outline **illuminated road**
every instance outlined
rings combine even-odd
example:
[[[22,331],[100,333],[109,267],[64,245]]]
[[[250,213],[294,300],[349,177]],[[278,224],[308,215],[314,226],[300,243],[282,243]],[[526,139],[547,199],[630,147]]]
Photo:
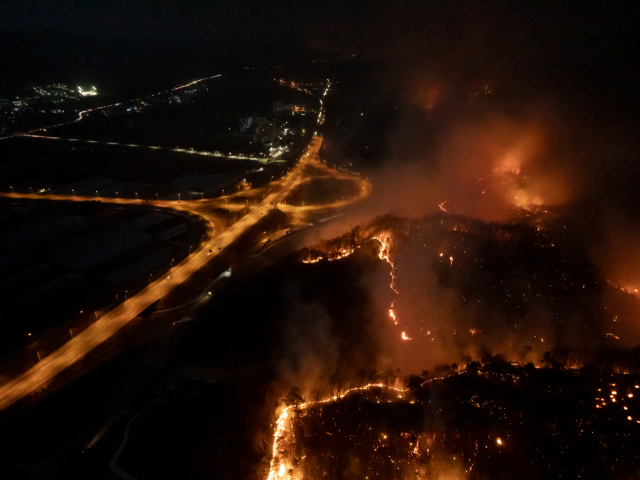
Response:
[[[260,219],[265,208],[279,203],[301,182],[305,165],[312,160],[316,161],[317,154],[321,144],[321,139],[315,136],[309,146],[308,154],[303,156],[299,162],[286,177],[278,181],[282,185],[281,189],[266,196],[259,206],[243,217],[241,222],[237,222],[199,246],[194,252],[169,271],[170,278],[164,276],[153,283],[106,314],[68,342],[18,377],[8,382],[0,387],[0,410],[48,385],[56,376],[82,358],[90,351],[110,338],[127,323],[159,299],[168,293],[177,285],[185,281],[214,256],[207,253],[209,249],[216,251],[232,242]],[[207,213],[213,202],[165,202],[151,202],[155,206],[164,206],[179,210],[186,210],[204,217],[213,227],[213,217]],[[32,194],[1,194],[6,198],[61,200],[70,201],[94,201],[96,197],[84,197]],[[139,200],[115,199],[99,198],[105,203],[128,204],[149,204]]]
[[[66,138],[51,136],[28,134],[20,134],[15,136],[30,138],[52,140],[68,142],[80,143],[115,146],[128,148],[143,149],[162,151],[177,153],[187,153],[185,154],[222,158],[236,160],[244,160],[257,161],[263,163],[285,163],[285,161],[276,159],[272,157],[258,157],[238,155],[225,155],[219,152],[198,151],[190,148],[169,148],[157,146],[150,146],[134,144],[127,144],[115,142],[70,138]]]

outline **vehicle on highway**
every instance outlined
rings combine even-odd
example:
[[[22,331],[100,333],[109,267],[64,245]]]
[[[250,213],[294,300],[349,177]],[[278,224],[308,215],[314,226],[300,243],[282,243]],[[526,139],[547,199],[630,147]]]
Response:
[[[268,240],[263,241],[262,245],[265,246],[271,242],[271,239],[266,239]]]

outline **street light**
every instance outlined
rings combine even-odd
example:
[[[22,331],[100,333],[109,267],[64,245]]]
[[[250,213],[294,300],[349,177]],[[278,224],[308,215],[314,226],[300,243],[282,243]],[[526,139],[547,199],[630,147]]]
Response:
[[[75,197],[76,195],[75,196],[75,191],[76,190],[72,189],[73,196]]]
[[[116,193],[118,199],[119,197],[119,192],[116,191],[115,193]]]
[[[151,285],[152,279],[153,274],[151,272],[149,275],[149,282]]]
[[[97,197],[99,197],[98,190],[95,191]]]
[[[136,191],[135,193],[137,201],[139,199],[138,194]]]
[[[171,259],[171,266],[173,269],[173,265],[174,259]]]
[[[178,202],[179,204],[181,201],[181,197],[179,192],[178,197],[179,197]]]
[[[158,193],[156,193],[156,199],[159,200],[158,195]]]

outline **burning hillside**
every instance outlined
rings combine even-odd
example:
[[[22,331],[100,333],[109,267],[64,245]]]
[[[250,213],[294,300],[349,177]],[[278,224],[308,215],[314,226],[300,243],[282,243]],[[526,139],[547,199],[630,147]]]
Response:
[[[640,466],[640,458],[633,450],[629,440],[640,435],[639,407],[633,396],[638,390],[638,376],[606,376],[574,375],[551,370],[512,366],[497,357],[482,366],[472,363],[464,372],[443,378],[428,378],[428,371],[421,377],[409,377],[407,386],[393,387],[394,379],[388,376],[377,383],[335,391],[326,399],[304,401],[295,390],[284,399],[288,406],[280,416],[273,448],[269,480],[334,478],[377,479],[464,479],[510,478],[517,472],[518,478],[533,479],[558,477],[577,478],[631,478]],[[619,397],[624,405],[601,407],[599,397],[617,389],[628,393]]]
[[[398,347],[396,361],[404,370],[417,370],[442,363],[463,362],[481,357],[487,351],[498,352],[513,361],[540,364],[544,353],[549,351],[568,365],[583,365],[590,353],[601,347],[614,348],[633,347],[640,341],[638,298],[627,290],[615,287],[590,260],[581,243],[567,231],[566,211],[538,208],[524,211],[510,223],[491,223],[443,213],[412,221],[389,218],[380,218],[365,226],[358,227],[345,235],[299,252],[299,259],[307,263],[344,258],[357,250],[389,263],[391,276],[390,287],[394,296],[390,306],[378,305],[381,310],[385,309],[398,330],[398,339],[413,341]]]

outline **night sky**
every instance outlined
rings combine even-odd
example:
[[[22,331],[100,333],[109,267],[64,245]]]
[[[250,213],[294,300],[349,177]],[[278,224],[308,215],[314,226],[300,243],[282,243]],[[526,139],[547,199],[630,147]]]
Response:
[[[79,1],[43,2],[6,1],[0,2],[0,31],[22,33],[65,32],[93,39],[122,39],[132,41],[153,41],[197,45],[215,45],[244,44],[340,50],[361,56],[384,59],[403,69],[418,73],[437,72],[451,82],[483,79],[506,85],[517,84],[523,89],[550,90],[560,88],[603,95],[632,95],[637,99],[636,85],[640,73],[637,60],[639,51],[635,36],[640,16],[640,6],[633,2],[546,3],[530,2],[475,2],[471,3],[437,2],[414,3],[410,2],[218,2],[138,1],[124,2],[107,0],[90,5]],[[16,62],[27,60],[5,51]]]

